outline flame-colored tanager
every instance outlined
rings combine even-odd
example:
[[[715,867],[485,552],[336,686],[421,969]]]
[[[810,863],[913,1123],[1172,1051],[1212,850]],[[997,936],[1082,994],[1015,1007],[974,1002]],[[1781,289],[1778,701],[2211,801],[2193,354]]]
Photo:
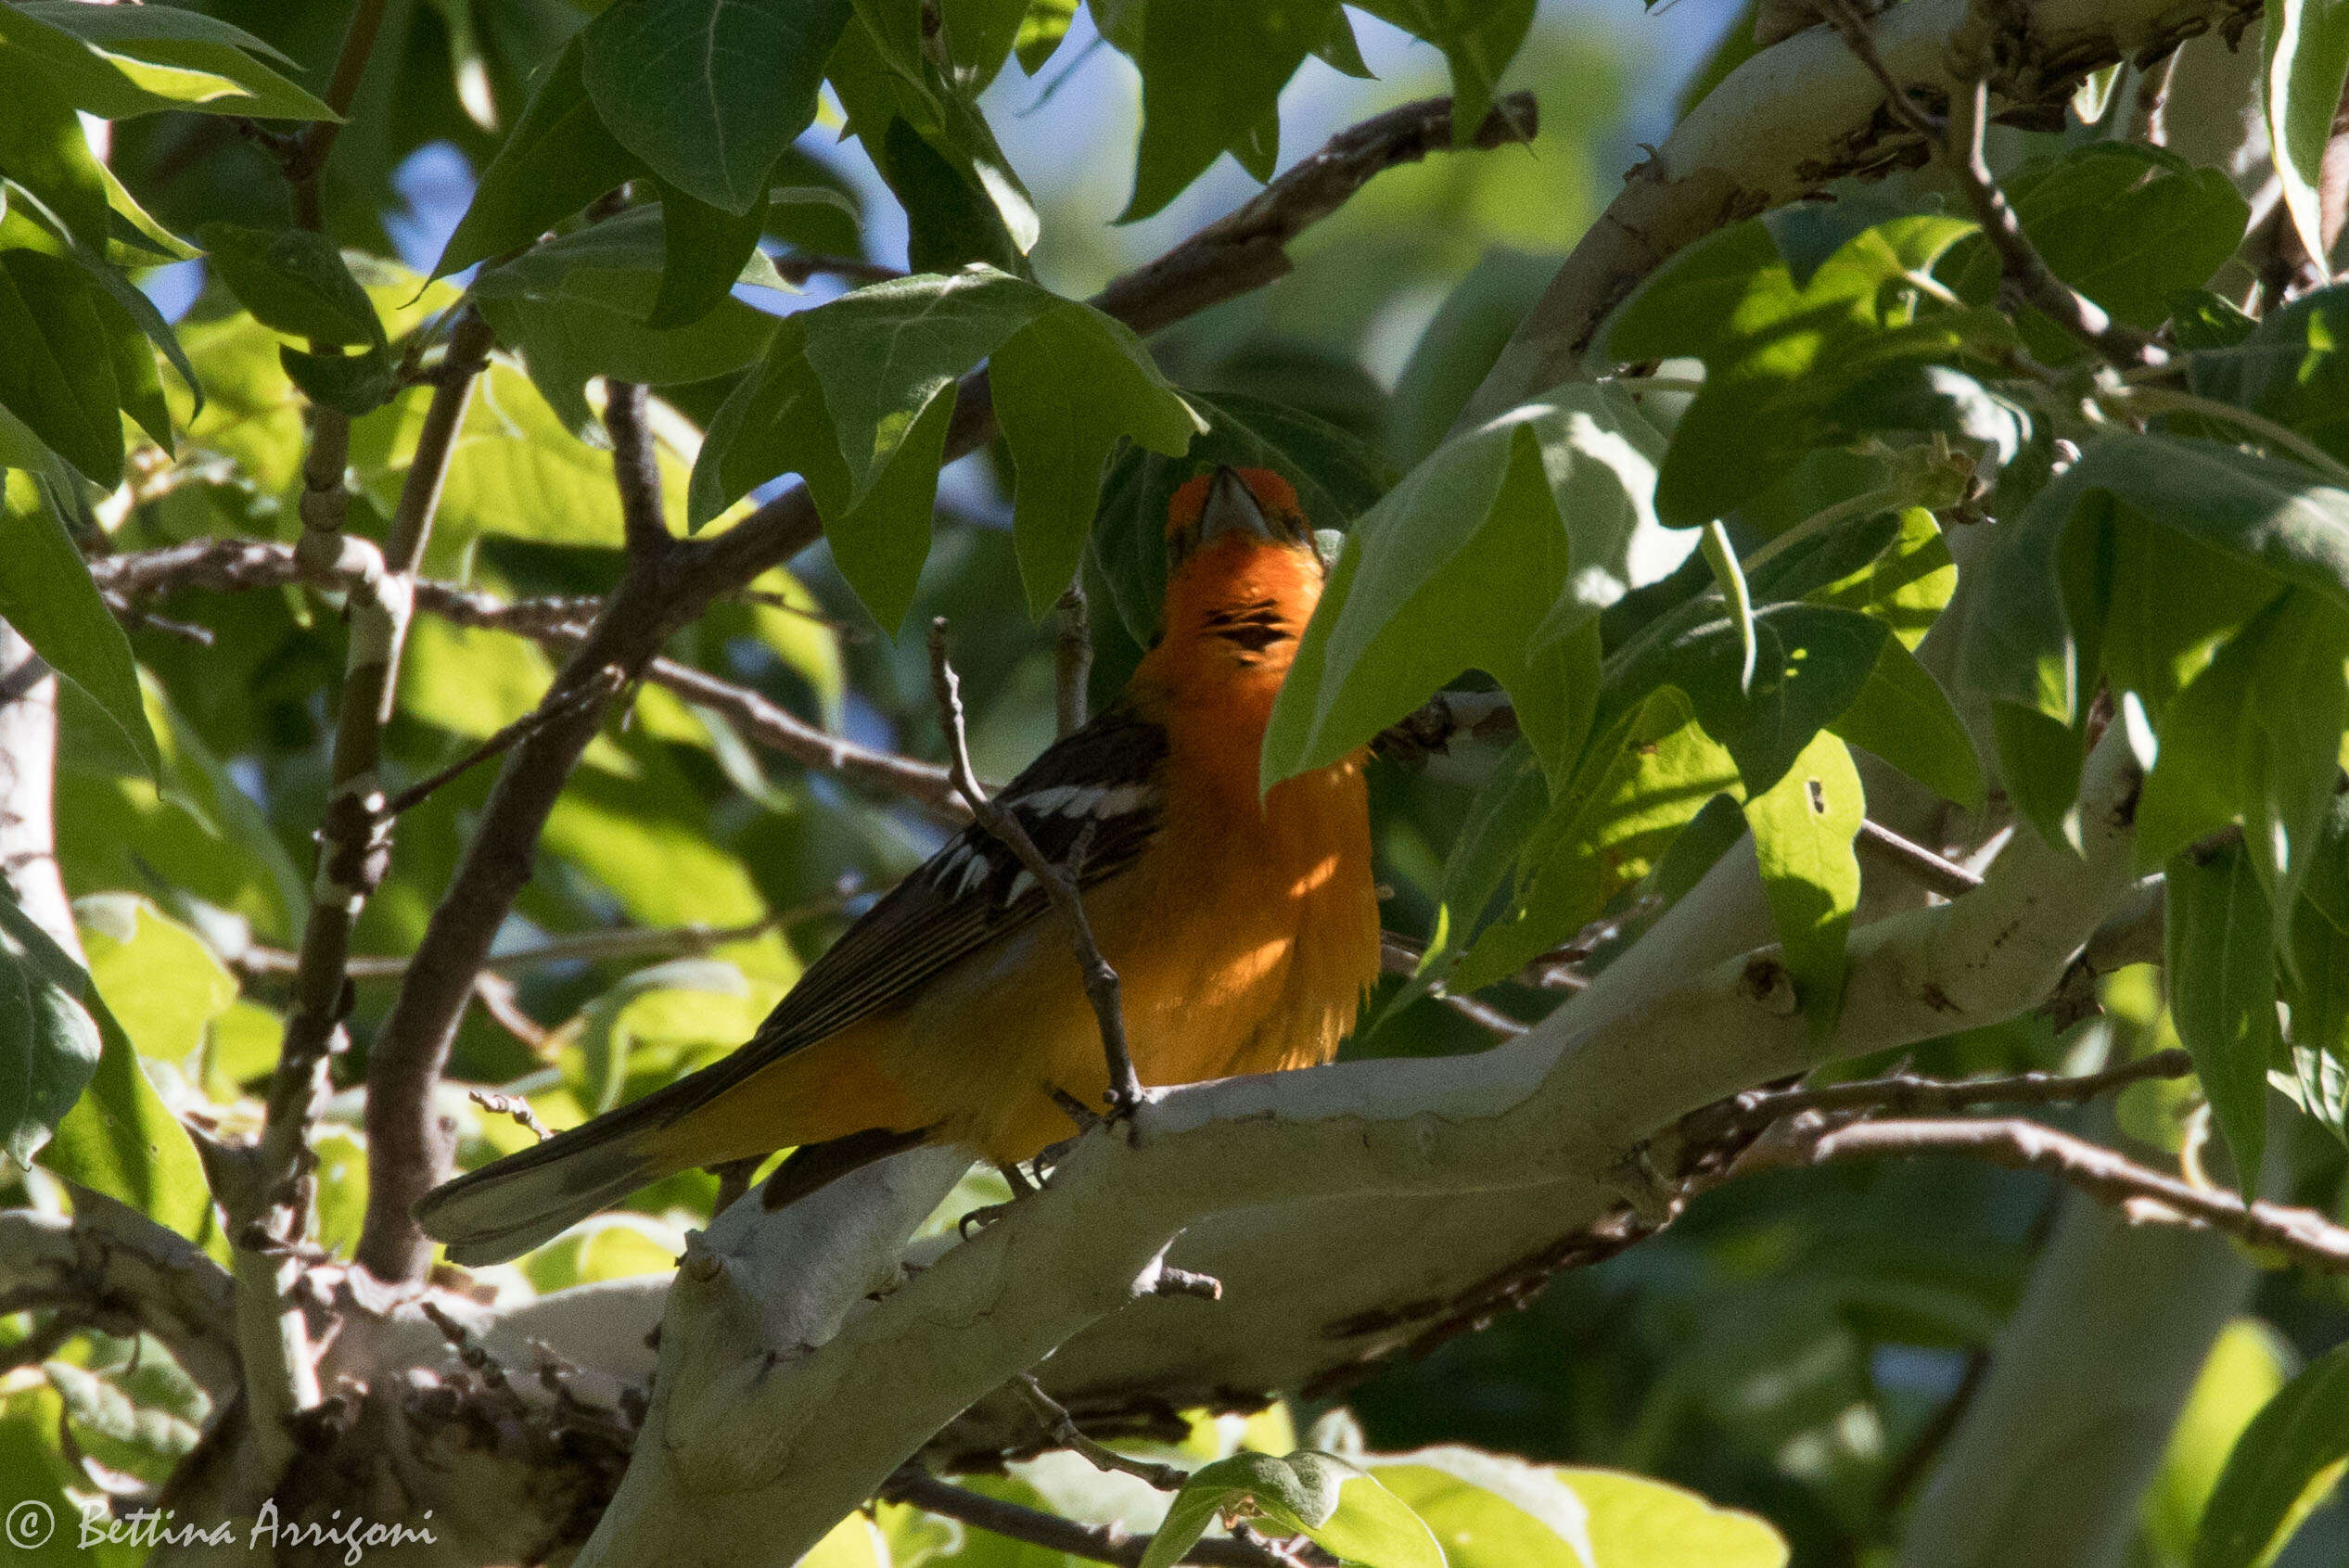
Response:
[[[1379,966],[1379,927],[1360,755],[1259,791],[1259,749],[1274,699],[1323,586],[1323,571],[1293,488],[1270,470],[1221,468],[1185,483],[1171,499],[1163,631],[1114,705],[1047,750],[999,796],[1053,864],[1066,864],[1084,835],[1079,878],[1100,950],[1119,975],[1129,1047],[1143,1081],[1158,1086],[1322,1064],[1334,1053]],[[741,1049],[654,1093],[438,1188],[418,1205],[418,1218],[460,1264],[508,1259],[668,1173],[800,1147],[790,1163],[823,1179],[915,1141],[952,1142],[1005,1164],[1029,1158],[1073,1130],[1053,1092],[1101,1104],[1109,1082],[1104,1052],[1064,924],[1014,853],[977,824],[964,830],[872,908],[810,969]]]

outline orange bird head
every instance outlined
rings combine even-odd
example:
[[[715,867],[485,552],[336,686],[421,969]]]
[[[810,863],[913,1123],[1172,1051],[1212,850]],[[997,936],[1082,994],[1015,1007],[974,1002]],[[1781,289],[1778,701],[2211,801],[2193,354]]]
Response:
[[[1187,481],[1171,497],[1167,532],[1168,570],[1160,641],[1150,655],[1149,667],[1194,701],[1238,706],[1232,713],[1269,708],[1321,593],[1324,575],[1308,520],[1289,482],[1270,469],[1224,466]]]

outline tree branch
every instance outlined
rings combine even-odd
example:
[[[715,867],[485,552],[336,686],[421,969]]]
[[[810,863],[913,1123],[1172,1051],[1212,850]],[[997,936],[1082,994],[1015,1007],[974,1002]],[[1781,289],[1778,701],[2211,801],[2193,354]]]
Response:
[[[1321,1317],[1321,1272],[1426,1226],[1454,1247],[1475,1246],[1493,1218],[1538,1208],[1552,1240],[1628,1212],[1633,1151],[1692,1110],[1755,1083],[2012,1015],[2044,997],[2076,950],[2129,892],[2130,821],[2138,778],[2125,744],[2109,736],[2090,755],[2082,784],[2083,859],[2018,834],[1974,893],[1873,922],[1853,933],[1843,1014],[1832,1037],[1814,1041],[1774,946],[1691,968],[1681,923],[1658,922],[1665,953],[1632,969],[1637,946],[1584,994],[1513,1041],[1469,1057],[1369,1061],[1162,1090],[1146,1141],[1080,1137],[1042,1191],[889,1290],[844,1244],[878,1250],[908,1208],[893,1161],[833,1184],[820,1210],[789,1209],[710,1239],[707,1265],[686,1267],[670,1296],[652,1407],[630,1472],[580,1562],[590,1568],[756,1523],[778,1558],[805,1549],[950,1421],[1040,1362],[1058,1372],[1054,1397],[1077,1411],[1114,1401],[1120,1377],[1155,1378],[1158,1396],[1182,1397],[1196,1340],[1171,1330],[1183,1309],[1164,1307],[1116,1335],[1123,1360],[1105,1363],[1079,1338],[1145,1297],[1178,1235],[1184,1266],[1225,1279],[1227,1305],[1247,1299],[1246,1277],[1278,1302],[1285,1328],[1219,1354],[1215,1387],[1253,1389],[1273,1341],[1292,1369],[1302,1335],[1334,1367],[1409,1343],[1430,1318],[1492,1310],[1520,1279],[1562,1266],[1548,1246],[1499,1270],[1487,1289],[1341,1325]],[[1314,1213],[1310,1254],[1251,1252],[1267,1211]],[[828,1236],[842,1270],[820,1281],[797,1248],[818,1248]]]
[[[1987,1103],[2044,1104],[2083,1102],[2141,1080],[2185,1077],[2194,1071],[2191,1059],[2184,1050],[2167,1049],[2122,1065],[2093,1074],[2068,1077],[2037,1072],[1965,1080],[1940,1080],[1904,1074],[1813,1088],[1743,1093],[1711,1109],[1734,1124],[1758,1128],[1805,1113],[1958,1111]]]
[[[2113,1207],[2133,1221],[2218,1230],[2253,1245],[2283,1253],[2295,1263],[2331,1274],[2349,1273],[2349,1232],[2316,1211],[2259,1201],[2248,1203],[2230,1191],[2196,1186],[2142,1165],[2115,1151],[2035,1122],[2018,1119],[1902,1119],[1860,1122],[1819,1131],[1789,1157],[1797,1163],[1822,1164],[1839,1160],[1956,1154],[2016,1169],[2042,1171]]]
[[[1584,357],[1600,324],[1646,277],[1682,249],[1727,224],[1814,193],[1840,176],[1879,177],[1920,161],[1926,149],[1910,129],[1889,117],[1883,85],[1831,29],[1813,27],[1770,45],[1739,66],[1686,115],[1651,159],[1627,175],[1626,185],[1582,237],[1514,334],[1462,417],[1479,423],[1584,370]],[[1950,64],[1953,45],[1964,44],[1963,58],[1993,58],[1994,115],[2000,122],[2054,126],[2081,76],[2122,58],[2156,59],[2184,39],[2216,26],[2238,31],[2258,7],[2240,0],[2021,0],[1989,8],[1971,0],[1909,0],[1876,18],[1870,33],[1891,74],[1915,90],[1953,95],[1973,81]]]
[[[350,1006],[349,942],[359,913],[389,868],[392,825],[378,777],[381,737],[396,699],[398,668],[413,607],[415,583],[478,365],[490,345],[487,326],[469,313],[454,328],[449,353],[453,373],[435,387],[384,547],[326,529],[307,507],[296,558],[316,569],[330,569],[348,588],[349,643],[330,763],[330,795],[318,834],[319,852],[280,1053],[268,1091],[249,1201],[231,1208],[229,1222],[254,1466],[248,1487],[272,1488],[296,1452],[291,1421],[320,1399],[303,1307],[291,1296],[313,1204],[314,1165],[308,1134],[328,1091],[328,1060]],[[343,503],[341,469],[348,440],[348,419],[327,420],[314,408],[313,465],[323,452],[333,453],[335,495]],[[373,33],[354,16],[353,36]]]
[[[225,1404],[240,1386],[233,1286],[229,1275],[193,1243],[120,1204],[79,1190],[70,1219],[23,1209],[0,1209],[0,1299],[12,1304],[11,1309],[47,1306],[71,1310],[111,1332],[147,1331],[168,1345],[185,1371],[219,1403]]]
[[[1827,18],[1885,91],[1885,106],[1896,121],[1929,146],[1938,147],[1972,207],[1985,236],[1998,257],[2007,288],[2119,369],[2161,365],[2168,359],[2147,334],[2113,321],[2106,312],[2058,278],[2024,236],[2018,218],[1989,171],[1983,148],[1988,111],[1988,80],[1982,74],[1952,95],[1953,112],[1946,125],[1937,124],[1911,98],[1877,50],[1870,22],[1851,0],[1824,0]],[[1978,70],[1987,71],[1987,59],[1975,63]]]

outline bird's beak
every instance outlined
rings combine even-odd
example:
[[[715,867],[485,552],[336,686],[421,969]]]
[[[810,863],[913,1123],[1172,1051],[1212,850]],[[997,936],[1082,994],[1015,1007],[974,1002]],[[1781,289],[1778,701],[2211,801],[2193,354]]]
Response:
[[[1199,518],[1198,536],[1202,547],[1230,534],[1268,541],[1274,537],[1272,527],[1250,489],[1236,470],[1228,465],[1219,467],[1211,478]]]

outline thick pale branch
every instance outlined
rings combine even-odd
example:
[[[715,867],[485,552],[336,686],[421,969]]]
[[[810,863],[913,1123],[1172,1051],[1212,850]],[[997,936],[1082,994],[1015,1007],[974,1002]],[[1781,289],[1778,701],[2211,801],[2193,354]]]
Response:
[[[1574,249],[1513,337],[1463,418],[1486,419],[1563,380],[1586,373],[1584,356],[1600,324],[1643,279],[1682,249],[1726,224],[1817,192],[1840,175],[1876,176],[1926,160],[1929,145],[1891,113],[1883,85],[1831,28],[1819,25],[1755,54],[1714,88],[1638,169]],[[1972,85],[1974,60],[1993,60],[1991,117],[2006,122],[2054,125],[2082,75],[2120,59],[2156,60],[2184,39],[2216,27],[2234,36],[2260,9],[2239,0],[2023,0],[1990,7],[1969,0],[1909,0],[1876,18],[1871,37],[1891,75],[1912,92],[1945,102]]]
[[[1949,903],[1882,920],[1854,934],[1843,1017],[1830,1040],[1814,1042],[1775,950],[1761,949],[1604,1002],[1594,990],[1513,1042],[1472,1058],[1375,1061],[1172,1090],[1153,1108],[1149,1139],[1082,1138],[1045,1189],[871,1306],[830,1294],[861,1280],[809,1287],[788,1310],[797,1321],[841,1320],[836,1335],[780,1345],[753,1328],[781,1306],[735,1296],[737,1277],[713,1258],[698,1278],[690,1262],[672,1294],[648,1436],[582,1562],[625,1562],[757,1520],[779,1560],[805,1548],[964,1409],[1151,1290],[1169,1243],[1192,1228],[1245,1231],[1245,1212],[1321,1202],[1320,1220],[1357,1249],[1379,1245],[1403,1203],[1447,1195],[1509,1211],[1542,1195],[1561,1227],[1594,1222],[1640,1200],[1639,1148],[1698,1105],[1834,1058],[1901,1045],[2020,1013],[2052,988],[2070,958],[2130,891],[2127,855],[2137,777],[2123,746],[2108,742],[2093,755],[2084,786],[2085,864],[2025,834],[2011,842],[1981,888]],[[1184,1257],[1226,1280],[1228,1305],[1244,1294],[1214,1252]]]
[[[71,1219],[19,1209],[0,1210],[0,1295],[14,1310],[36,1306],[70,1309],[109,1332],[147,1331],[170,1347],[186,1371],[218,1401],[226,1401],[242,1384],[236,1338],[234,1290],[228,1274],[187,1240],[103,1197],[79,1192]]]

